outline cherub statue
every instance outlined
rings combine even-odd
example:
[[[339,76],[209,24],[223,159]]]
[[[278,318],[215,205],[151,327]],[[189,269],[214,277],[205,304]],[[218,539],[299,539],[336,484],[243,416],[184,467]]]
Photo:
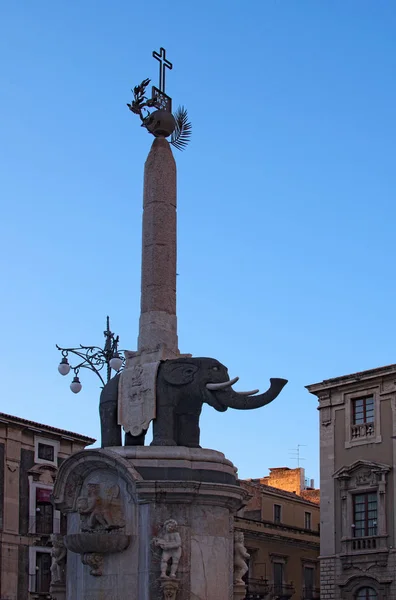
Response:
[[[247,551],[244,545],[244,534],[239,531],[235,531],[234,536],[234,584],[244,584],[243,577],[248,571],[248,566],[244,560],[250,558],[250,555]]]
[[[181,544],[181,538],[179,532],[177,531],[178,523],[173,519],[169,519],[164,523],[160,537],[153,538],[154,545],[162,549],[161,566],[161,578],[168,578],[167,571],[169,562],[171,559],[170,574],[170,578],[175,578],[182,551]]]
[[[67,552],[63,542],[63,536],[56,534],[52,534],[51,537],[52,546],[51,553],[52,560],[51,567],[51,584],[59,583],[63,583],[65,578],[65,568],[66,556]]]

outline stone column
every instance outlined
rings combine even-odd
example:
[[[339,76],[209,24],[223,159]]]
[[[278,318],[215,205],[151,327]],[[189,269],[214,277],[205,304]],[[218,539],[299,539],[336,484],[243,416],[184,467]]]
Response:
[[[165,350],[164,358],[178,357],[178,348],[176,310],[176,164],[168,141],[164,138],[155,138],[145,164],[144,182],[142,249],[141,312],[139,327],[138,352],[143,353],[161,348]]]

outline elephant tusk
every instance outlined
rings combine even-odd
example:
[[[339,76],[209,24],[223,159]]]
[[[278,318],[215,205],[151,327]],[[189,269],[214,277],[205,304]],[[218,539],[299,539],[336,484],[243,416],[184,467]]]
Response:
[[[247,396],[253,395],[259,392],[259,389],[254,389],[256,390],[246,391],[240,391],[236,392],[237,394]]]
[[[234,379],[225,382],[217,383],[210,383],[206,384],[206,388],[210,390],[220,390],[231,386],[239,380],[239,377],[235,377]]]

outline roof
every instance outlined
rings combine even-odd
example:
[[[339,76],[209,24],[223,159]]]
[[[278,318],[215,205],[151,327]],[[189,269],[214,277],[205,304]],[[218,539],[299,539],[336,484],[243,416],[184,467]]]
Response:
[[[307,504],[312,505],[318,507],[318,504],[309,500],[298,494],[284,490],[258,482],[247,479],[248,480],[240,480],[241,482],[249,484],[255,486],[260,487],[262,492],[268,491],[288,498],[301,501]]]
[[[390,374],[396,372],[396,364],[388,365],[350,374],[345,375],[325,380],[321,382],[316,383],[305,386],[309,391],[313,391],[312,389],[316,387],[334,387],[341,384],[346,383],[351,380],[355,380],[366,379],[380,376]]]
[[[51,432],[56,433],[64,437],[74,438],[76,440],[82,441],[88,444],[92,444],[97,440],[83,435],[58,428],[40,423],[32,421],[15,416],[9,415],[5,413],[0,412],[0,421],[7,422],[11,422],[29,427],[38,429],[43,433],[47,432]]]

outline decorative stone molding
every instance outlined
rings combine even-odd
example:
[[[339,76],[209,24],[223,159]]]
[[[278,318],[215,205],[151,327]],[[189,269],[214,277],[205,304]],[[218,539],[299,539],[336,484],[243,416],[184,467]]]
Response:
[[[248,572],[248,566],[245,560],[250,558],[250,555],[247,551],[244,545],[244,536],[243,532],[239,531],[235,531],[234,534],[234,585],[244,585],[243,576]]]
[[[78,452],[70,457],[60,466],[53,492],[54,502],[61,511],[66,513],[77,510],[77,500],[81,495],[82,485],[91,472],[105,468],[121,477],[126,482],[131,501],[135,499],[135,493],[131,486],[127,482],[143,480],[142,478],[134,468],[131,463],[109,450],[101,449],[96,450],[92,449]]]
[[[245,600],[246,596],[246,587],[245,583],[241,583],[243,584],[234,584],[233,591],[233,600]]]
[[[102,576],[103,572],[103,568],[104,560],[103,554],[95,553],[89,553],[82,555],[82,563],[90,567],[90,574],[93,576]]]
[[[150,502],[165,503],[194,503],[198,502],[202,505],[221,506],[235,512],[243,507],[245,503],[250,496],[243,488],[225,484],[189,481],[185,482],[160,480],[162,481],[138,481],[136,484],[140,499]]]
[[[272,563],[275,562],[286,564],[288,562],[289,556],[287,555],[280,554],[274,553],[270,553],[269,555]]]
[[[334,479],[338,480],[341,503],[341,539],[342,553],[347,555],[351,552],[386,551],[387,532],[386,517],[386,476],[390,469],[390,465],[363,460],[358,460],[348,466],[344,466],[334,473]],[[377,530],[376,535],[365,538],[354,538],[353,533],[353,493],[377,492]]]
[[[180,534],[177,529],[178,525],[177,521],[173,519],[168,519],[163,525],[162,529],[158,537],[153,538],[153,544],[161,549],[162,553],[161,558],[161,579],[171,578],[175,578],[182,552],[182,544]]]
[[[27,471],[30,476],[33,482],[39,482],[45,485],[53,486],[59,469],[51,464],[37,464]]]
[[[320,422],[323,427],[326,427],[331,424],[331,419],[332,421],[331,414],[331,407],[329,406],[324,406],[320,411]]]
[[[160,583],[161,589],[163,596],[164,600],[176,600],[177,595],[180,585],[180,580],[167,578],[163,579],[161,577]]]

